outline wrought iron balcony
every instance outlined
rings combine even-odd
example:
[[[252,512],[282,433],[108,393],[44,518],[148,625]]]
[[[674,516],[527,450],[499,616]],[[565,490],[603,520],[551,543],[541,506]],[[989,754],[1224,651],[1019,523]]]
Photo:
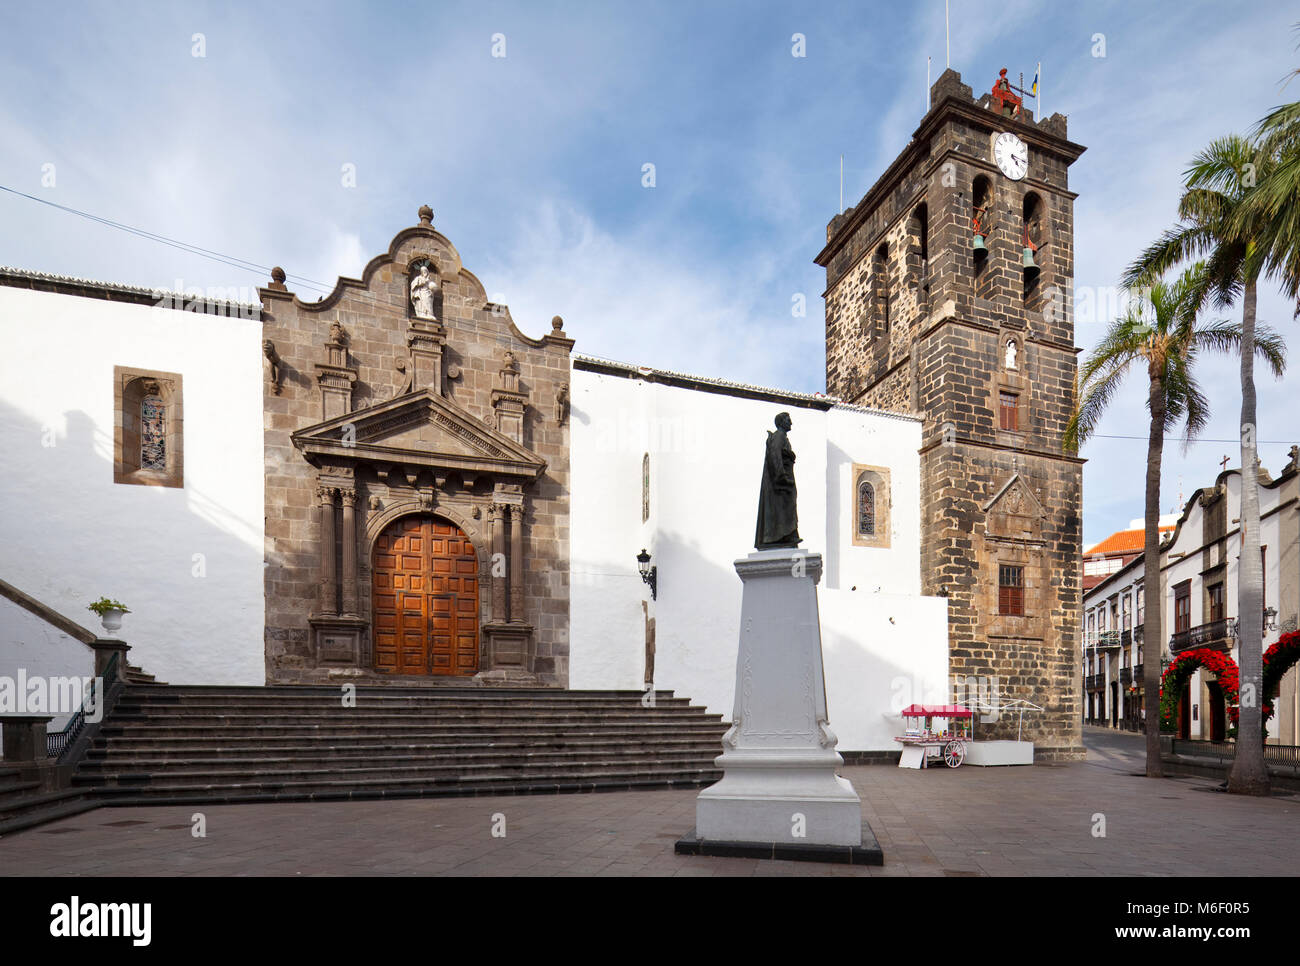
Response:
[[[1126,648],[1130,647],[1133,641],[1133,632],[1130,630],[1124,630],[1121,635],[1121,647]]]
[[[1204,648],[1226,651],[1230,650],[1231,642],[1230,621],[1222,619],[1197,626],[1172,635],[1170,641],[1170,652],[1175,655],[1188,650]]]
[[[1133,628],[1133,638],[1136,643],[1141,644],[1143,643],[1143,633],[1144,625],[1140,623]]]
[[[1120,670],[1120,684],[1126,688],[1132,685],[1132,668],[1128,667],[1125,667]]]
[[[1111,630],[1099,633],[1097,647],[1104,649],[1114,649],[1121,647],[1121,636],[1119,631]]]

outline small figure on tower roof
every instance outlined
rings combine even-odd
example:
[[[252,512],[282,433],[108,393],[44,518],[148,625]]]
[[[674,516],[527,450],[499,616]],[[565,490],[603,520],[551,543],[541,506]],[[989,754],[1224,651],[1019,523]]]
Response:
[[[1017,118],[1021,115],[1022,98],[1015,93],[1006,76],[1008,68],[1002,68],[997,79],[992,87],[990,107],[1001,115]]]

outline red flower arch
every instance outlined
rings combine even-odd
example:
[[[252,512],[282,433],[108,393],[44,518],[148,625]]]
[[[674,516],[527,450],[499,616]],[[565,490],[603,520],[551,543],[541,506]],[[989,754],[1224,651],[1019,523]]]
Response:
[[[1265,722],[1274,711],[1273,702],[1283,677],[1291,667],[1300,661],[1300,631],[1293,631],[1282,635],[1263,654],[1263,694],[1262,715]]]
[[[1203,667],[1215,674],[1223,694],[1232,725],[1237,726],[1240,680],[1238,665],[1230,656],[1218,651],[1204,648],[1184,652],[1177,657],[1165,671],[1161,683],[1160,707],[1161,731],[1176,731],[1176,719],[1179,699],[1184,685],[1198,667]]]

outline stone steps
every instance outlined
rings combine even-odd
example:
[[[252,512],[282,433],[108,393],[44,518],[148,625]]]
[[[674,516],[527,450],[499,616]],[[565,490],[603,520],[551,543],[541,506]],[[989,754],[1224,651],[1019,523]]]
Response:
[[[250,755],[228,758],[193,757],[184,759],[148,757],[117,757],[86,761],[78,771],[78,778],[126,773],[145,773],[166,769],[171,776],[187,773],[188,769],[199,768],[210,773],[242,773],[302,769],[351,769],[359,773],[381,767],[391,768],[502,767],[532,768],[569,765],[607,767],[612,759],[610,753],[589,749],[532,751],[514,748],[494,749],[474,751],[471,755],[444,752],[436,756],[427,754],[345,755]],[[698,745],[672,749],[656,748],[656,761],[660,763],[698,762],[701,754],[709,752],[707,746]]]
[[[13,782],[0,785],[0,837],[100,807],[100,803],[92,799],[85,789],[75,788],[41,793],[39,782]]]
[[[210,741],[195,739],[176,739],[184,744],[169,744],[164,741],[137,741],[133,739],[116,739],[106,747],[92,749],[83,763],[88,769],[107,761],[148,760],[157,764],[180,761],[245,759],[256,755],[306,758],[371,757],[402,754],[429,757],[473,752],[570,753],[616,754],[621,752],[658,749],[663,751],[684,750],[717,754],[716,731],[703,731],[698,734],[654,736],[637,733],[614,739],[599,737],[560,738],[538,737],[516,740],[502,740],[491,736],[467,735],[464,740],[409,741],[407,736],[395,736],[393,741],[375,741],[367,736],[351,736],[354,740],[323,745],[319,739],[299,739],[268,744],[262,741],[249,740],[237,745],[213,746]]]
[[[152,674],[145,672],[142,668],[132,665],[128,662],[126,666],[126,671],[124,675],[124,679],[127,684],[141,685],[154,684],[165,684],[165,682],[157,682],[156,677]]]
[[[392,735],[398,740],[403,735],[424,739],[453,738],[457,735],[504,740],[538,734],[535,724],[517,723],[505,726],[461,722],[438,726],[423,720],[408,732],[394,732],[391,726],[369,729],[362,723],[336,724],[328,722],[273,725],[247,725],[222,728],[153,723],[127,728],[105,725],[101,732],[100,741],[157,740],[195,738],[210,742],[263,741],[276,738],[307,738],[317,741],[367,736],[379,733]],[[556,729],[558,733],[593,736],[668,736],[712,733],[720,736],[725,729],[719,723],[705,722],[710,728],[688,721],[678,723],[656,724],[637,729],[632,721],[605,728],[593,727],[590,722],[583,722],[581,730],[571,727]]]
[[[437,764],[419,761],[406,765],[342,765],[295,767],[296,763],[256,768],[247,765],[231,768],[168,767],[164,770],[158,769],[131,771],[127,765],[102,773],[77,773],[74,787],[79,789],[125,787],[135,790],[157,784],[153,776],[160,775],[167,786],[199,787],[310,783],[326,780],[342,782],[354,787],[405,781],[449,784],[482,778],[507,780],[515,782],[536,779],[543,781],[593,779],[610,775],[644,777],[702,771],[693,758],[688,756],[677,759],[661,759],[648,764],[609,762],[581,758],[547,762],[474,760]]]
[[[668,692],[656,692],[653,707],[644,707],[640,691],[583,692],[505,688],[358,686],[344,708],[339,687],[287,686],[263,688],[129,685],[74,775],[74,787],[102,804],[185,803],[571,792],[648,787],[700,787],[722,776],[714,764],[725,727],[720,717]]]

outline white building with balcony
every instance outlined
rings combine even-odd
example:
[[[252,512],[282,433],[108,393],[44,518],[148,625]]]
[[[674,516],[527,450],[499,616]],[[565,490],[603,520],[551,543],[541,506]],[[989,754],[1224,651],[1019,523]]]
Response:
[[[1157,655],[1154,642],[1144,641],[1144,562],[1141,555],[1085,592],[1083,666],[1086,722],[1139,730],[1142,722],[1144,659],[1160,659],[1162,669],[1181,652],[1201,648],[1218,649],[1240,663],[1237,624],[1238,577],[1242,538],[1240,522],[1241,471],[1225,470],[1212,486],[1200,489],[1186,502],[1173,531],[1161,544],[1160,597],[1163,603],[1162,637]],[[1291,460],[1276,480],[1261,469],[1259,496],[1261,520],[1260,537],[1264,577],[1264,650],[1286,631],[1295,629],[1300,611],[1300,459],[1294,446]],[[1195,671],[1179,702],[1177,733],[1182,738],[1222,740],[1231,724],[1215,675],[1203,668]],[[1300,696],[1297,691],[1297,669],[1293,668],[1283,678],[1267,725],[1270,743],[1300,745]]]

